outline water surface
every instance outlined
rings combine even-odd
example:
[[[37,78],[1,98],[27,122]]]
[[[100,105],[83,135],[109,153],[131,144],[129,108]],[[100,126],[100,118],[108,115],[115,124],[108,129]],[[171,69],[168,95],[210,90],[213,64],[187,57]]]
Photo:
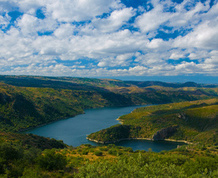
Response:
[[[63,140],[66,144],[74,146],[80,146],[81,144],[85,144],[100,145],[90,141],[85,138],[89,134],[111,126],[119,123],[117,119],[118,117],[129,113],[135,109],[143,106],[131,106],[129,107],[117,107],[107,108],[93,109],[85,110],[85,114],[78,115],[74,117],[67,119],[58,121],[41,127],[30,130],[25,133],[31,133],[42,136],[47,137],[54,138],[58,140]],[[143,140],[129,140],[127,141],[123,141],[115,144],[121,146],[133,147],[133,150],[145,150],[147,151],[150,147],[153,151],[158,152],[164,150],[168,150],[176,148],[179,143],[167,142],[155,142]]]

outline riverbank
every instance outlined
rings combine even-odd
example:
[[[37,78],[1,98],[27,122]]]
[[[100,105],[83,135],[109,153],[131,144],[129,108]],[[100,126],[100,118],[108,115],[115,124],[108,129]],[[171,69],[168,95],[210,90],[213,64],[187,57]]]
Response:
[[[176,142],[177,142],[189,144],[194,144],[194,143],[184,140],[180,140],[170,139],[166,139],[163,141]]]
[[[152,141],[152,139],[148,138],[125,138],[114,141],[110,141],[106,142],[96,140],[88,138],[87,136],[86,138],[87,140],[92,141],[96,143],[105,144],[109,144],[116,143],[121,141],[132,140],[147,140]]]
[[[21,133],[29,131],[33,129],[39,128],[53,123],[63,120],[65,120],[69,119],[78,115],[85,114],[85,111],[82,112],[77,114],[69,117],[60,117],[59,119],[48,122],[38,125],[22,129],[18,130],[17,133]]]
[[[45,126],[59,121],[64,120],[71,119],[69,118],[75,117],[82,114],[86,114],[86,110],[87,111],[91,109],[101,109],[105,108],[106,109],[113,108],[116,106],[112,107],[107,106],[105,107],[101,107],[87,108],[85,109],[81,112],[71,116],[65,117],[60,117],[56,120],[55,120],[41,124],[34,126],[26,128],[21,129],[15,132],[17,133],[21,133],[29,131],[34,129],[39,128],[43,126]],[[146,107],[147,105],[130,105],[126,106],[117,106],[121,108],[130,107],[136,107],[138,108],[139,106],[142,107]],[[119,120],[120,117],[119,117],[115,120]],[[137,109],[136,108],[134,109],[133,110]],[[123,121],[118,121],[121,122]],[[150,106],[149,104],[148,106]]]
[[[118,120],[120,124],[123,124],[123,122],[120,118],[120,117],[115,120]]]
[[[105,144],[110,144],[117,143],[122,141],[131,140],[143,140],[154,141],[153,139],[149,138],[125,138],[113,141],[111,141],[105,142],[92,139],[91,139],[87,137],[85,138],[88,140],[96,143]],[[164,141],[175,142],[181,143],[192,144],[194,143],[183,140],[166,139],[160,141]]]

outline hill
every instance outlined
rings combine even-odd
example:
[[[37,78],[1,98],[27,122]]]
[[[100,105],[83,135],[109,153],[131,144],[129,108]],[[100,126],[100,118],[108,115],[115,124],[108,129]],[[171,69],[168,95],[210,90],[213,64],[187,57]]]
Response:
[[[119,119],[122,123],[122,125],[117,125],[100,131],[89,135],[88,139],[97,141],[98,142],[112,142],[117,141],[121,139],[132,138],[147,138],[153,140],[162,140],[166,139],[181,140],[185,140],[189,142],[200,142],[205,144],[209,144],[218,145],[218,99],[211,99],[209,100],[202,100],[176,103],[160,105],[152,106],[141,108],[136,109],[131,113],[120,117]]]
[[[38,149],[42,150],[55,148],[58,149],[62,149],[67,147],[67,145],[62,142],[64,141],[47,138],[44,137],[31,134],[24,134],[5,132],[0,132],[0,143],[2,144],[7,143],[13,145],[21,146],[23,150],[24,149]]]
[[[181,88],[170,88],[159,86],[151,86],[148,88],[139,87],[128,82],[118,80],[106,79],[73,78],[67,77],[45,77],[23,76],[0,76],[0,131],[20,131],[58,120],[68,118],[83,113],[85,109],[109,106],[125,106],[147,104],[151,104],[168,103],[182,101],[187,101],[213,97],[217,96],[218,90],[217,88],[195,88],[191,87]]]
[[[148,85],[144,85],[116,80],[60,77],[0,76],[0,177],[8,177],[15,178],[19,177],[28,178],[38,178],[45,177],[49,178],[60,177],[88,177],[92,178],[99,177],[218,177],[217,165],[218,163],[217,150],[217,98],[218,88],[213,86],[200,86],[197,84],[183,84],[178,87],[168,84],[167,85],[154,82]],[[118,147],[114,145],[100,146],[96,147],[91,145],[82,145],[76,148],[67,145],[60,141],[31,134],[14,133],[27,129],[61,119],[73,116],[84,112],[84,109],[108,106],[121,106],[141,104],[147,104],[149,103],[157,104],[159,103],[172,103],[168,104],[156,105],[138,109],[127,115],[120,117],[121,124],[98,132],[90,135],[90,138],[105,142],[110,141],[116,141],[123,138],[144,137],[159,140],[168,138],[177,140],[182,139],[199,144],[184,145],[174,150],[155,153],[151,150],[147,151],[134,151],[130,148]],[[187,102],[173,103],[176,101],[185,101]],[[191,101],[198,99],[203,99],[205,100]]]

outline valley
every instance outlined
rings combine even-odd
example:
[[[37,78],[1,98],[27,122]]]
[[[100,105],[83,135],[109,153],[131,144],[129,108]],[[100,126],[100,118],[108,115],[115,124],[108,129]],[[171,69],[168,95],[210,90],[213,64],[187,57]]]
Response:
[[[136,82],[107,79],[96,79],[61,77],[8,76],[0,76],[0,177],[29,177],[33,178],[46,177],[150,177],[217,177],[218,173],[217,166],[218,161],[217,150],[217,101],[218,89],[217,85],[198,84],[191,82],[182,84],[178,83],[150,82]],[[174,149],[157,153],[150,148],[146,150],[134,150],[128,147],[118,146],[111,144],[94,146],[86,143],[75,147],[68,145],[61,140],[39,136],[30,133],[26,134],[21,132],[54,122],[59,121],[81,114],[86,110],[95,108],[137,106],[150,104],[151,106],[137,108],[131,112],[119,117],[121,123],[88,135],[89,139],[104,143],[113,143],[123,139],[137,139],[185,141],[190,144],[181,145]]]

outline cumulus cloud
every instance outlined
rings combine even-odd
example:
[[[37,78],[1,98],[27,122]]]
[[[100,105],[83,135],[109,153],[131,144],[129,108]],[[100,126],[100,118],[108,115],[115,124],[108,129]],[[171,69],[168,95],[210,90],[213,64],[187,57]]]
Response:
[[[10,21],[11,18],[7,15],[5,16],[7,17],[4,17],[0,15],[0,26],[3,30],[4,29],[9,25]]]
[[[124,8],[120,10],[115,10],[111,13],[109,17],[104,19],[98,18],[93,20],[93,24],[96,28],[102,32],[112,32],[117,30],[125,24],[130,18],[134,16],[135,12],[134,12],[133,8]]]
[[[184,54],[179,53],[175,52],[173,52],[170,56],[169,58],[172,59],[176,59],[174,60],[178,59],[186,57],[184,55]]]
[[[65,22],[82,21],[89,20],[98,15],[109,12],[111,9],[115,9],[119,7],[119,1],[113,0],[64,0],[66,1],[61,0],[57,0],[55,1],[51,0],[43,1],[41,0],[41,4],[45,6],[47,10],[47,13],[50,13],[54,19],[57,19],[58,21]]]
[[[151,11],[146,12],[142,15],[137,17],[136,24],[136,26],[138,26],[142,32],[148,32],[154,30],[156,30],[159,26],[165,22],[172,16],[171,13],[167,12],[164,13],[163,10],[163,6],[161,4],[157,4]]]
[[[39,19],[36,17],[28,14],[24,14],[22,17],[17,20],[16,25],[17,25],[24,36],[33,35],[37,35],[38,37],[38,32],[42,33],[50,31],[54,31],[57,27],[58,26],[57,22],[49,18],[43,19],[44,20]]]
[[[71,37],[74,33],[76,29],[77,28],[73,25],[68,23],[66,24],[61,24],[56,30],[55,28],[54,35],[58,38],[63,39]]]
[[[200,23],[192,32],[187,35],[183,37],[178,37],[174,42],[174,46],[177,47],[183,48],[192,47],[207,49],[218,49],[218,30],[217,32],[218,26],[218,17],[213,20]]]
[[[91,76],[142,75],[170,75],[193,74],[201,73],[207,75],[217,75],[218,43],[218,5],[216,0],[211,8],[209,0],[202,3],[194,0],[190,1],[186,0],[180,3],[169,0],[164,1],[154,0],[148,1],[147,7],[138,6],[138,8],[128,7],[119,0],[26,0],[0,0],[0,74],[29,74],[36,75],[40,72],[43,75]],[[42,16],[36,14],[39,10]],[[18,11],[19,15],[12,15]]]

